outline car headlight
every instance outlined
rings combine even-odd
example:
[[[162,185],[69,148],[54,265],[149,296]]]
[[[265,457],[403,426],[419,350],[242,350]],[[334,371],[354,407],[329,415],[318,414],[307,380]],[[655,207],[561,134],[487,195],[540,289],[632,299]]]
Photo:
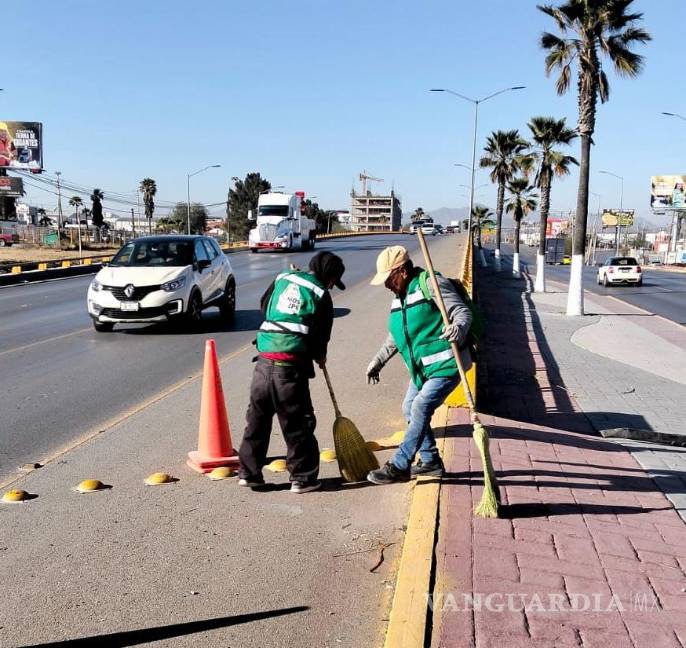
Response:
[[[173,292],[178,290],[183,287],[186,283],[186,276],[184,275],[161,285],[161,290],[168,292]]]
[[[102,290],[102,285],[97,279],[93,279],[91,283],[91,288],[94,292],[98,292]]]

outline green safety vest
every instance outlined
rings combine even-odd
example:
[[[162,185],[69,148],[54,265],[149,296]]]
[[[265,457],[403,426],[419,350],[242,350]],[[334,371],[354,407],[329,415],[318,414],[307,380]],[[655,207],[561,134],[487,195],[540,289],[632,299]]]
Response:
[[[307,338],[314,313],[326,290],[322,283],[313,275],[306,272],[294,271],[279,274],[275,281],[274,289],[267,307],[265,320],[257,333],[257,348],[259,352],[304,354],[308,352]]]
[[[419,389],[429,378],[442,377],[451,377],[459,374],[450,343],[439,338],[443,331],[443,322],[439,309],[432,299],[428,298],[422,290],[418,272],[408,286],[406,295],[403,299],[395,298],[392,303],[388,323],[389,330],[394,339],[396,345],[405,362],[413,382]]]

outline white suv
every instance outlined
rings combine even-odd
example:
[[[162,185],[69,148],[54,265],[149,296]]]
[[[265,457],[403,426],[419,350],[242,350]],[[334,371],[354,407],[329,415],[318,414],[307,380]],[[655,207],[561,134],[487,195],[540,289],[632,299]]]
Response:
[[[621,283],[632,283],[639,286],[642,286],[642,270],[636,259],[632,257],[609,257],[604,264],[599,267],[597,275],[597,283],[608,287],[609,285]]]
[[[100,270],[90,284],[87,295],[87,309],[97,332],[111,331],[115,323],[129,323],[179,321],[192,327],[199,323],[202,309],[216,305],[225,319],[231,319],[235,311],[235,280],[229,260],[213,238],[202,236],[165,235],[145,237],[132,240],[123,246],[108,265]]]

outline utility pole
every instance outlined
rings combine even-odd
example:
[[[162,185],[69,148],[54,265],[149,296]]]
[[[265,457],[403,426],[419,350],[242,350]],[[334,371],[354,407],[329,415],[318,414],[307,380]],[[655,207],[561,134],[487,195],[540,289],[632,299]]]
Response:
[[[131,208],[131,212],[132,230],[133,238],[135,238],[136,237],[135,222],[134,208],[132,206]]]
[[[57,207],[58,211],[58,242],[60,238],[60,231],[62,227],[63,217],[61,198],[61,171],[56,171],[57,181],[58,203]]]

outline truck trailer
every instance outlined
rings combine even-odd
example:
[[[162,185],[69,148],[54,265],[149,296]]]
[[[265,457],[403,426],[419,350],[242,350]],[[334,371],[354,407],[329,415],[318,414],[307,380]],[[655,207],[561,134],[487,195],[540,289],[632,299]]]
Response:
[[[249,233],[249,245],[251,252],[256,253],[261,249],[284,250],[310,250],[315,248],[316,228],[315,221],[304,216],[302,212],[302,206],[305,196],[304,192],[297,192],[293,194],[288,194],[280,192],[267,192],[260,195],[258,201],[257,214],[250,211],[248,216],[250,220],[255,220],[255,226]]]

